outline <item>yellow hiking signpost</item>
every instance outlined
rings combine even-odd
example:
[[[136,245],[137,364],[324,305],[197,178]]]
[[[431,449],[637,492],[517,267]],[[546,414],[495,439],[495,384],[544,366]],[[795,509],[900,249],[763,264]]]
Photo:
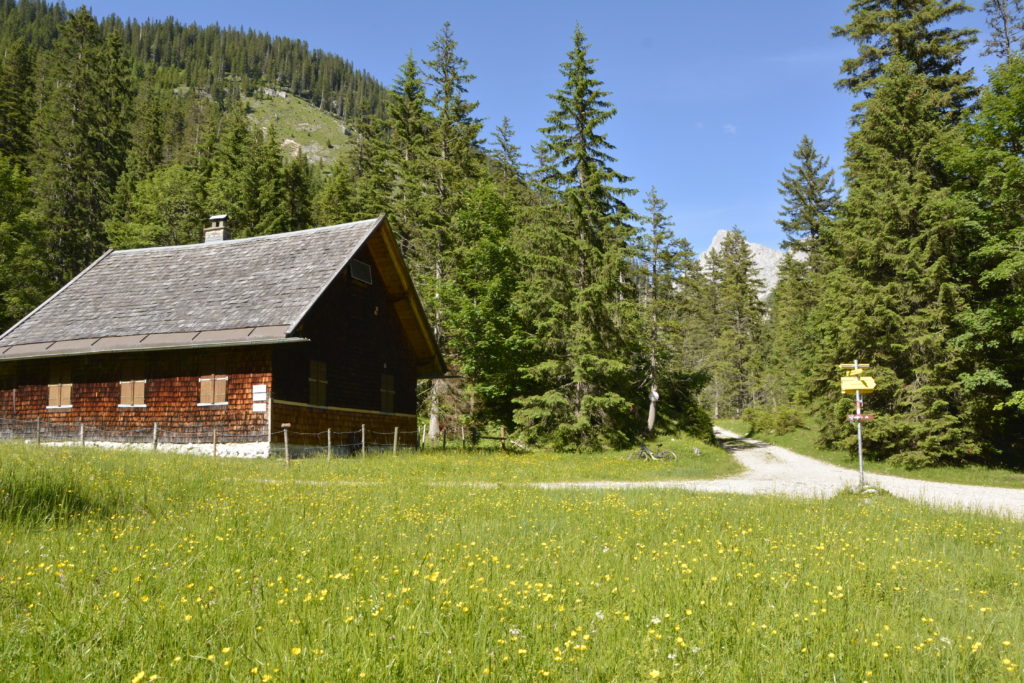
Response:
[[[876,385],[874,378],[863,374],[870,366],[854,360],[854,363],[843,363],[838,366],[841,370],[846,370],[845,376],[840,378],[842,394],[855,394],[855,413],[847,415],[847,420],[856,423],[857,427],[858,458],[859,462],[860,486],[863,490],[864,484],[862,422],[875,419],[875,415],[863,413],[861,394],[874,392]]]

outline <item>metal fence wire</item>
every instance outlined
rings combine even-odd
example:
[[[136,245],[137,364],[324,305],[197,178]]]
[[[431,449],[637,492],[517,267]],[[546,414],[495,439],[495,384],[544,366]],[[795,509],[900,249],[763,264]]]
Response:
[[[10,418],[0,418],[0,440],[19,440],[42,443],[91,443],[132,444],[156,446],[163,444],[185,445],[192,444],[267,443],[268,431],[262,430],[257,432],[233,430],[225,426],[210,425],[180,426],[173,429],[165,429],[156,424],[152,427],[129,429],[94,425],[82,422],[78,423],[55,422],[43,420],[29,420]]]

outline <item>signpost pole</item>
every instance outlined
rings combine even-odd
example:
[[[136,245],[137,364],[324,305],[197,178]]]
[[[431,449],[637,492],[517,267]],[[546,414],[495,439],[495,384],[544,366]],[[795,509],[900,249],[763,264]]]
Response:
[[[858,450],[859,472],[859,478],[860,488],[864,489],[865,484],[864,479],[863,456],[862,429],[862,422],[859,418],[857,421],[857,440]],[[859,389],[855,392],[855,410],[858,417],[862,414],[862,408],[861,393]],[[858,362],[855,358],[854,364],[855,371],[859,366]]]

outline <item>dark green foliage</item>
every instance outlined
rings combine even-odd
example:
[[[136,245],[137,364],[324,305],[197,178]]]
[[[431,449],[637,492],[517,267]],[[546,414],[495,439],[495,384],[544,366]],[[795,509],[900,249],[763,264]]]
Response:
[[[741,231],[733,227],[719,247],[708,254],[706,268],[708,283],[705,291],[706,321],[709,337],[708,362],[710,381],[705,391],[705,401],[714,417],[737,418],[748,408],[761,400],[759,380],[763,365],[764,305],[757,296],[763,285],[749,247]]]
[[[31,213],[32,204],[31,181],[14,160],[0,154],[0,294],[0,324],[5,329],[30,311],[45,299],[50,290],[50,284],[45,277],[47,271],[47,257],[43,249],[39,222]]]
[[[966,48],[976,41],[976,29],[946,27],[945,22],[969,11],[970,7],[961,0],[854,0],[847,9],[851,17],[847,25],[833,27],[833,35],[848,38],[858,46],[858,56],[844,60],[841,70],[845,76],[836,82],[836,86],[869,97],[877,90],[877,84],[885,66],[895,58],[901,58],[913,65],[917,72],[928,79],[930,87],[945,94],[946,98],[935,101],[937,106],[956,111],[975,96],[976,90],[970,85],[974,71],[960,71]]]
[[[743,419],[750,423],[750,435],[782,435],[803,427],[803,417],[800,411],[792,406],[780,406],[773,409],[761,407],[752,407],[743,412]]]
[[[524,261],[529,279],[523,290],[523,315],[531,317],[529,333],[535,361],[524,370],[534,392],[518,399],[515,420],[526,438],[564,448],[592,447],[606,443],[624,444],[638,428],[637,411],[630,364],[634,318],[628,288],[628,245],[633,235],[632,214],[621,197],[635,192],[623,185],[630,179],[611,168],[613,148],[598,129],[616,113],[596,75],[583,31],[577,26],[568,59],[560,68],[566,83],[552,96],[556,108],[548,115],[538,148],[538,179],[547,195],[558,204],[543,209],[529,225]]]
[[[115,188],[124,169],[129,140],[130,83],[127,65],[115,35],[104,40],[93,17],[84,8],[71,14],[52,50],[42,55],[38,85],[38,110],[32,125],[36,148],[31,167],[35,180],[36,209],[47,228],[48,249],[51,255],[54,285],[67,281],[102,253],[106,242],[103,225],[110,212]]]
[[[201,176],[179,163],[158,169],[137,183],[124,213],[120,219],[108,222],[107,231],[110,247],[117,249],[125,249],[195,243],[202,240],[202,228],[208,215],[205,209],[205,198]]]
[[[236,238],[280,232],[288,227],[284,192],[282,186],[282,167],[279,149],[271,130],[265,133],[253,129],[241,108],[236,108],[227,118],[213,154],[209,180],[207,187],[209,206],[230,215],[232,233]]]
[[[264,33],[212,26],[183,25],[172,18],[142,22],[110,16],[104,19],[100,28],[104,36],[117,34],[137,72],[162,88],[175,88],[183,85],[198,89],[217,98],[249,93],[264,85],[286,90],[338,116],[355,119],[383,113],[384,88],[366,72],[358,70],[347,60],[321,50],[311,50],[305,41],[271,36]],[[55,41],[57,28],[69,15],[62,5],[33,0],[22,0],[17,3],[0,3],[0,51],[19,37],[24,37],[28,45],[47,51]]]
[[[911,466],[944,460],[958,462],[979,458],[985,450],[964,413],[965,388],[959,378],[970,368],[950,344],[957,332],[956,319],[966,311],[970,296],[969,258],[979,239],[974,207],[965,195],[952,189],[947,160],[962,144],[962,136],[945,107],[946,95],[907,61],[896,59],[888,65],[864,111],[861,127],[848,138],[846,169],[849,191],[841,217],[823,237],[832,266],[826,276],[816,323],[825,352],[814,375],[821,380],[818,391],[825,400],[828,439],[849,441],[850,430],[841,417],[850,410],[850,400],[837,396],[837,372],[827,367],[857,359],[871,363],[880,390],[870,396],[871,411],[881,415],[866,433],[866,450],[874,457],[892,457]]]
[[[691,246],[686,239],[674,237],[672,218],[666,214],[667,204],[652,187],[645,199],[646,214],[640,220],[647,227],[640,234],[637,242],[638,318],[637,332],[639,357],[636,364],[643,372],[641,387],[648,399],[646,426],[647,432],[685,429],[695,435],[700,435],[705,419],[699,419],[692,425],[685,421],[703,414],[695,404],[707,377],[698,371],[692,354],[693,341],[687,333],[692,331],[692,321],[699,303],[695,281],[702,278]]]
[[[34,65],[34,51],[25,44],[23,39],[14,40],[6,49],[0,49],[0,153],[15,159],[25,160],[32,148],[30,124],[35,110]]]
[[[969,410],[976,429],[997,449],[1005,463],[1019,468],[1022,464],[1020,455],[1024,446],[1024,257],[1021,247],[1024,242],[1024,76],[1024,61],[1016,56],[993,72],[989,86],[979,100],[979,112],[968,129],[973,145],[958,159],[961,171],[975,194],[981,214],[983,244],[972,254],[971,269],[974,280],[972,310],[961,315],[962,334],[953,341],[955,350],[972,360],[972,369],[961,378],[968,395]]]
[[[828,168],[829,160],[818,154],[811,140],[804,135],[794,153],[795,162],[785,169],[779,183],[778,193],[783,197],[783,204],[776,222],[784,231],[786,238],[781,244],[782,248],[807,252],[820,233],[822,224],[834,217],[839,201],[839,193],[834,184],[834,172]]]

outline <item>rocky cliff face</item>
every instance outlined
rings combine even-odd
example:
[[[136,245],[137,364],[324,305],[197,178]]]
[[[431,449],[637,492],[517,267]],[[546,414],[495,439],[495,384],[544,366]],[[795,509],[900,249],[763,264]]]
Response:
[[[758,271],[758,275],[763,281],[765,285],[761,292],[760,298],[765,299],[777,284],[779,268],[784,257],[784,251],[748,241],[747,243],[752,253],[753,259]],[[719,230],[714,236],[710,246],[701,254],[699,259],[702,266],[706,266],[707,258],[710,251],[719,249],[727,234],[728,230]]]

